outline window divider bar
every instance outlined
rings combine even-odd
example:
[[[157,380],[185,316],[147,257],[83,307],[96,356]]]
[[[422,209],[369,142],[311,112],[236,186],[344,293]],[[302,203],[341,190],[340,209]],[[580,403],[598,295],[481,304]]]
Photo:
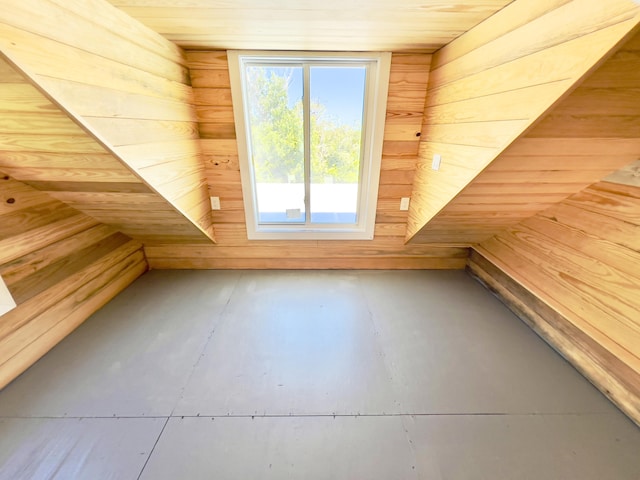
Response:
[[[305,62],[303,72],[303,124],[304,146],[304,184],[305,192],[304,196],[305,214],[305,224],[308,225],[311,223],[310,196],[311,172],[311,113],[310,109],[311,105],[310,84],[310,65]]]

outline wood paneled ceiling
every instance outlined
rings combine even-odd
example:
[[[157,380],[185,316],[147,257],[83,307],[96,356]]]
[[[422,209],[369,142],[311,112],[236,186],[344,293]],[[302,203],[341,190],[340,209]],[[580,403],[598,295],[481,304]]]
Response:
[[[411,209],[420,212],[414,172],[417,143],[448,143],[457,149],[443,155],[443,169],[419,185],[436,197],[449,180],[455,180],[457,197],[418,225],[429,226],[414,237],[411,243],[461,247],[476,243],[558,201],[637,158],[638,35],[539,124],[487,169],[465,187],[447,166],[474,158],[464,154],[470,146],[486,149],[489,140],[504,150],[506,124],[526,118],[512,113],[532,100],[541,101],[538,90],[523,90],[523,86],[549,88],[549,71],[568,84],[553,97],[559,98],[640,22],[640,8],[630,0],[610,0],[605,7],[596,0],[364,0],[312,2],[305,0],[30,0],[0,12],[0,49],[25,76],[0,61],[0,137],[0,170],[156,248],[157,259],[175,255],[173,244],[210,243],[182,214],[140,171],[152,167],[164,185],[176,179],[177,193],[188,187],[199,196],[183,195],[210,221],[209,194],[221,197],[223,209],[214,213],[215,227],[223,241],[208,250],[209,264],[196,249],[192,266],[222,266],[225,254],[234,261],[247,253],[235,141],[225,49],[244,48],[306,50],[393,50],[395,59],[385,141],[387,145],[377,222],[380,245],[402,252],[402,260],[418,266],[414,258],[425,258],[423,249],[404,245],[407,213],[398,210],[400,198],[412,196]],[[557,69],[568,65],[567,51],[585,66],[570,82]],[[208,174],[183,180],[182,159],[188,159],[198,173],[201,152]],[[368,245],[358,262],[389,251]],[[239,265],[255,268],[255,252]],[[430,170],[429,154],[416,171]],[[527,122],[540,119],[541,110],[526,115]],[[327,259],[317,244],[308,250]],[[281,257],[271,253],[267,259],[279,262]],[[602,38],[609,38],[611,46],[602,47]],[[430,52],[443,46],[431,62]],[[300,243],[294,255],[305,254]],[[426,89],[426,82],[443,87]],[[220,166],[228,160],[234,169]],[[170,41],[189,50],[186,54]],[[45,91],[56,105],[40,94]],[[480,128],[468,129],[474,121]],[[75,122],[66,115],[73,111]]]
[[[108,0],[114,5],[185,49],[227,49],[373,51],[371,50],[433,52],[478,24],[511,2],[513,0],[319,0]]]

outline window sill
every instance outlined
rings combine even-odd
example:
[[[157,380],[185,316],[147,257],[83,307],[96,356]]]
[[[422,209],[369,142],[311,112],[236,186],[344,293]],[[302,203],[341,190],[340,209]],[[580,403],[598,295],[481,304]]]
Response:
[[[251,240],[372,240],[374,236],[373,232],[369,232],[362,229],[334,228],[315,229],[311,228],[274,228],[264,227],[252,232],[248,232],[248,239]]]

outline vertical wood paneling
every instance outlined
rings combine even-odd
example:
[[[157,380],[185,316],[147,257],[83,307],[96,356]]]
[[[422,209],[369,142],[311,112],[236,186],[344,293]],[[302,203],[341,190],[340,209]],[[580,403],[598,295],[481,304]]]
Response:
[[[420,153],[413,190],[407,237],[420,241],[420,234],[429,228],[429,222],[505,149],[566,94],[634,30],[640,21],[640,7],[626,0],[603,3],[596,0],[556,0],[536,3],[530,10],[528,2],[516,1],[475,29],[455,40],[436,53],[430,80]],[[434,153],[443,155],[439,171],[430,169]]]
[[[52,0],[27,0],[14,7],[0,11],[0,49],[22,72],[133,172],[151,189],[164,197],[172,207],[194,225],[194,237],[212,238],[212,226],[194,112],[193,97],[184,55],[181,49],[106,2],[97,0],[87,2]]]
[[[127,286],[147,269],[147,263],[140,243],[35,189],[1,174],[0,181],[0,274],[17,304],[16,308],[0,316],[0,389],[20,374],[93,313]]]
[[[220,197],[221,210],[213,212],[217,246],[193,246],[148,245],[145,249],[151,265],[157,268],[459,268],[464,264],[467,253],[465,248],[418,246],[405,247],[404,240],[407,213],[399,210],[400,198],[410,194],[416,158],[431,55],[419,54],[394,54],[392,60],[381,175],[376,219],[375,238],[371,241],[247,241],[245,219],[226,52],[208,51],[189,51],[187,57],[191,70],[210,195]]]
[[[640,188],[606,182],[599,182],[531,218],[480,244],[471,260],[471,269],[501,294],[534,310],[527,315],[544,336],[636,421],[640,424],[640,296],[640,270]],[[545,306],[535,310],[536,302]]]
[[[532,216],[603,178],[612,171],[632,163],[640,153],[640,77],[629,79],[640,71],[640,34],[636,34],[608,60],[526,134],[517,140],[508,148],[414,237],[413,241],[421,243],[458,242],[463,245],[482,242],[504,229]],[[478,101],[475,106],[479,108],[490,108],[489,103]],[[459,112],[460,115],[474,116],[475,112]]]

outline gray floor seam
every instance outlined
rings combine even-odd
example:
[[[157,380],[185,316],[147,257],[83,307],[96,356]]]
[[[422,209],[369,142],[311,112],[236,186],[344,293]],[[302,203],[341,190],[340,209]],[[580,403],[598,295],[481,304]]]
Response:
[[[166,420],[158,436],[155,441],[153,446],[150,451],[143,465],[141,470],[137,477],[137,480],[141,480],[140,479],[154,451],[160,440],[169,421],[171,417],[166,417]]]
[[[640,480],[640,431],[548,345],[464,272],[396,271],[156,271],[142,277],[0,393],[0,480],[64,478],[163,480],[215,478],[219,480],[304,478],[310,480],[393,479],[404,480],[537,479]]]
[[[204,355],[205,352],[216,330],[222,327],[225,318],[225,314],[231,302],[233,296],[238,285],[244,274],[240,272],[231,290],[223,308],[219,311],[220,320],[219,325],[213,327],[209,333],[206,340],[203,345],[195,363],[193,365],[189,374],[178,395],[175,403],[169,415],[169,418],[173,417],[175,410],[183,398],[184,393]]]
[[[386,353],[383,348],[382,344],[379,337],[379,331],[375,319],[375,315],[370,304],[368,296],[364,286],[362,283],[361,276],[358,276],[358,285],[367,310],[369,320],[373,328],[375,340],[382,355],[382,363],[384,366],[392,387],[396,386],[395,384],[390,366],[388,363]],[[398,400],[394,400],[400,407],[402,403]]]
[[[365,418],[388,417],[509,417],[549,417],[599,416],[608,416],[613,414],[609,412],[542,412],[520,413],[492,412],[466,412],[450,413],[388,413],[356,414],[352,413],[328,414],[203,414],[192,414],[178,415],[174,414],[155,416],[52,416],[0,416],[0,420],[62,420],[107,419],[148,419],[213,418],[331,418],[352,418],[361,417]]]

